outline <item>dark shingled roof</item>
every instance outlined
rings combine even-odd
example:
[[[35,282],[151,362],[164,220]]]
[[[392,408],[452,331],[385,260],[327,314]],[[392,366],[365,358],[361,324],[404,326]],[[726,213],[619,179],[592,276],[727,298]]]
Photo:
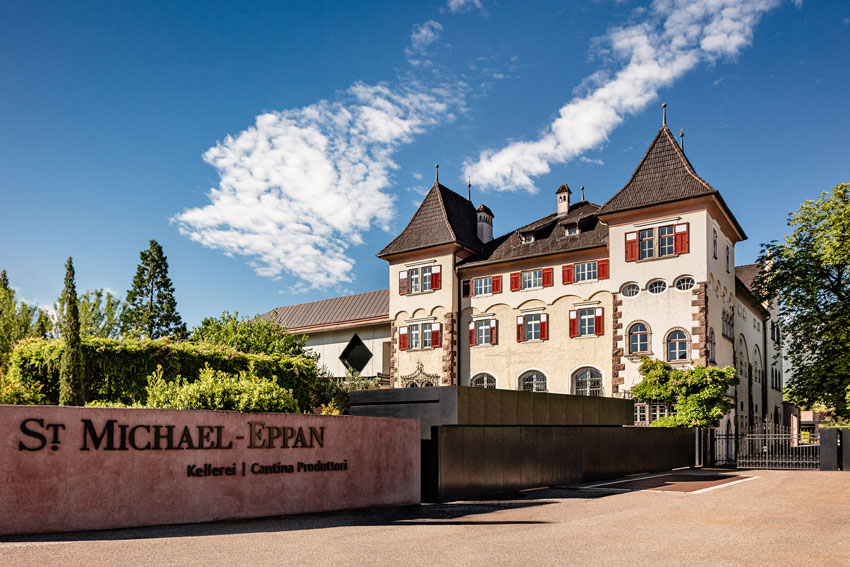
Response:
[[[750,265],[735,266],[735,275],[748,290],[752,292],[752,284],[756,277],[760,273],[762,265],[758,264],[748,264]]]
[[[456,243],[476,251],[481,249],[482,245],[477,235],[477,217],[475,209],[470,201],[439,183],[435,183],[431,188],[405,229],[376,256],[380,258],[404,252],[445,244]]]
[[[260,317],[270,320],[282,326],[286,326],[289,331],[297,332],[301,330],[329,325],[338,325],[342,323],[384,318],[389,322],[389,289],[370,292],[281,307],[264,314]]]
[[[483,265],[516,259],[541,256],[606,245],[608,237],[608,226],[598,220],[596,213],[600,206],[585,200],[572,205],[566,214],[559,215],[554,213],[527,225],[511,233],[502,236],[484,245],[483,251],[470,257],[459,263],[461,268]],[[580,233],[573,235],[567,235],[566,226],[578,223]],[[524,244],[522,235],[533,233],[534,241]]]
[[[640,163],[625,186],[603,205],[599,211],[600,215],[709,195],[716,197],[741,235],[746,238],[744,231],[726,204],[719,192],[698,175],[680,147],[676,142],[668,127],[664,125],[659,131]]]
[[[717,193],[706,181],[699,177],[679,146],[667,126],[663,126],[658,133],[626,185],[601,207],[601,214]]]

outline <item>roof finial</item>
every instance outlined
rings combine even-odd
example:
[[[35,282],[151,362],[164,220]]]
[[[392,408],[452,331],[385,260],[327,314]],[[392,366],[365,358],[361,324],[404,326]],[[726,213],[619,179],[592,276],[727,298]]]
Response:
[[[663,103],[662,106],[662,126],[666,126],[666,103]]]
[[[580,190],[581,192],[581,201],[585,201],[584,190],[584,186],[581,186]]]
[[[437,164],[435,164],[435,183],[439,183],[439,170],[438,172],[439,165]]]
[[[468,178],[468,185],[467,183],[468,191],[468,201],[471,202],[471,180],[472,179]]]
[[[683,140],[684,136],[683,127],[680,127],[680,135],[679,133],[680,139],[680,147],[683,152],[684,149],[684,145]]]

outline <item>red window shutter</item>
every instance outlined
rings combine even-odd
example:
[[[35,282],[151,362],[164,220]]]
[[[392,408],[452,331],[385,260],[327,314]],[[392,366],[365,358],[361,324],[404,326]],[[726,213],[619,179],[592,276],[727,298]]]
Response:
[[[441,289],[441,265],[436,265],[432,267],[431,278],[431,290],[437,290]]]
[[[553,268],[544,268],[542,271],[542,283],[543,287],[549,287],[553,286],[554,280],[553,274],[554,270]]]
[[[407,270],[399,271],[399,294],[404,295],[408,294],[408,274]]]
[[[541,318],[540,331],[541,340],[548,340],[549,329],[548,326],[548,317],[546,313],[541,314]]]
[[[607,259],[597,261],[597,279],[609,279],[609,260]]]
[[[595,309],[595,320],[594,324],[595,328],[595,335],[602,335],[604,330],[603,323],[603,308],[600,307]]]
[[[689,223],[681,223],[674,226],[674,252],[677,254],[689,253]]]
[[[525,338],[524,333],[524,317],[518,315],[517,320],[517,342],[524,342]]]
[[[563,266],[562,271],[562,276],[563,284],[570,284],[574,282],[574,264],[568,264]]]
[[[625,233],[625,262],[634,261],[639,259],[639,250],[638,231]]]
[[[577,310],[569,310],[569,334],[570,338],[578,336],[579,328],[578,321]]]
[[[399,346],[400,350],[408,350],[408,327],[401,327],[399,330]]]
[[[496,319],[490,319],[490,345],[494,345],[498,344],[498,323]]]
[[[467,279],[462,281],[462,296],[465,297],[470,297],[471,293],[471,280]]]
[[[521,288],[521,276],[520,272],[515,272],[510,274],[510,287],[511,291],[519,291]]]
[[[475,346],[476,344],[475,321],[470,322],[468,330],[468,341],[470,346]]]
[[[502,292],[502,275],[492,276],[492,293],[497,294]]]
[[[431,344],[432,348],[440,348],[442,345],[441,337],[442,339],[442,324],[435,323],[431,325]]]

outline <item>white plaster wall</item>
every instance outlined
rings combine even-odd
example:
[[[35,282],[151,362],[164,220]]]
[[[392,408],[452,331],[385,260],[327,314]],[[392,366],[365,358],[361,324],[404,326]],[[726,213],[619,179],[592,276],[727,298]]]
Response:
[[[319,355],[319,366],[324,365],[335,377],[345,377],[347,370],[339,359],[355,332],[372,353],[372,357],[361,372],[363,377],[373,377],[380,373],[389,373],[389,368],[383,368],[383,344],[390,342],[390,327],[389,323],[364,326],[315,333],[308,335],[306,345],[309,350]]]
[[[413,374],[421,361],[425,373],[439,375],[445,378],[443,361],[444,351],[441,344],[436,348],[401,351],[398,347],[398,329],[414,322],[421,323],[425,321],[444,324],[442,337],[443,345],[450,339],[445,324],[445,313],[455,313],[456,299],[458,294],[455,269],[454,271],[455,256],[452,252],[435,255],[433,250],[427,250],[419,254],[406,255],[403,260],[395,260],[390,264],[389,275],[389,307],[390,319],[395,323],[396,335],[393,347],[396,359],[397,375],[402,376]],[[440,265],[441,274],[441,289],[432,291],[403,295],[399,294],[399,272],[415,267],[430,266]]]
[[[470,307],[463,310],[461,318],[460,354],[461,384],[468,385],[471,377],[484,371],[497,379],[497,388],[517,390],[519,386],[519,376],[529,370],[538,370],[547,376],[547,391],[555,393],[572,393],[572,373],[583,366],[593,366],[601,372],[606,396],[612,394],[611,369],[611,356],[612,334],[611,323],[612,295],[600,285],[586,284],[586,295],[563,294],[550,302],[527,294],[513,293],[503,297],[476,298],[482,308]],[[569,311],[577,308],[575,303],[599,302],[585,307],[602,307],[604,311],[603,335],[569,338]],[[541,307],[548,318],[549,340],[517,342],[516,319],[523,313],[522,309]],[[498,320],[498,344],[469,346],[467,328],[474,315],[491,314]],[[547,298],[553,296],[549,293],[544,293]]]
[[[691,339],[690,358],[685,361],[679,361],[672,363],[675,368],[684,368],[692,366],[696,361],[698,354],[693,345],[699,338],[692,335],[692,329],[695,324],[694,320],[698,307],[692,305],[694,298],[693,290],[681,291],[672,286],[673,281],[665,279],[668,288],[660,294],[651,294],[645,288],[645,283],[641,285],[641,292],[635,297],[618,296],[622,301],[621,316],[624,351],[623,359],[625,366],[623,388],[629,390],[643,379],[639,372],[640,355],[630,355],[628,349],[628,330],[634,322],[644,322],[651,333],[649,357],[666,361],[666,335],[674,329],[683,329]]]

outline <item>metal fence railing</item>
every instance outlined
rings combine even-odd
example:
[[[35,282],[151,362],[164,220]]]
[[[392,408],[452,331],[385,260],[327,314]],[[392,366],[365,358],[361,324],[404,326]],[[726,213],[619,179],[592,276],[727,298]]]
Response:
[[[806,431],[796,432],[783,425],[765,423],[740,431],[736,434],[718,433],[714,435],[714,463],[719,466],[724,465],[735,465],[740,468],[767,469],[818,469],[820,465],[820,451],[819,436],[815,433]]]

